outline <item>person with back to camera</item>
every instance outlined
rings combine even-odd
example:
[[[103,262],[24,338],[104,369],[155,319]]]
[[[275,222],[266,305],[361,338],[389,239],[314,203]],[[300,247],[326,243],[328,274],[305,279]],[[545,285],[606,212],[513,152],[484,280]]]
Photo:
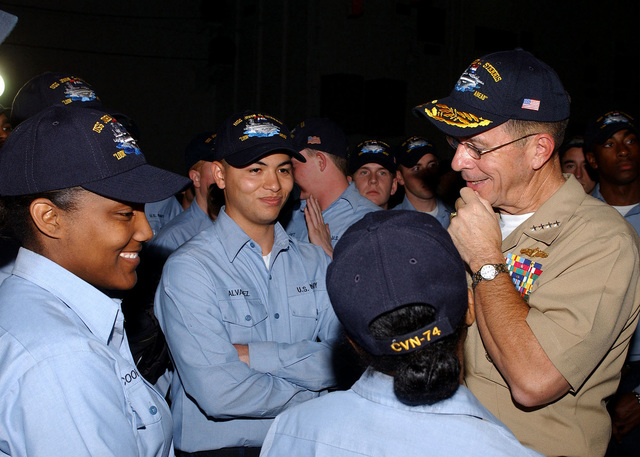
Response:
[[[522,446],[510,431],[498,420],[462,384],[462,345],[469,325],[474,321],[473,295],[467,289],[464,264],[445,229],[431,216],[413,210],[371,212],[349,228],[335,247],[334,258],[327,271],[327,286],[333,307],[351,343],[368,368],[350,390],[332,393],[285,411],[276,418],[265,440],[261,456],[328,457],[406,455],[508,457],[541,455]]]
[[[570,115],[570,100],[556,72],[528,52],[518,49],[489,54],[473,61],[459,79],[449,96],[414,108],[443,132],[455,150],[451,168],[460,172],[467,185],[461,191],[448,230],[468,269],[475,299],[476,319],[465,345],[465,382],[478,399],[513,431],[522,443],[548,456],[604,456],[611,431],[611,422],[605,402],[615,391],[640,311],[640,240],[637,233],[613,208],[586,194],[574,175],[562,175],[558,153]]]
[[[136,143],[112,116],[98,110],[50,107],[31,117],[14,130],[0,154],[0,191],[3,220],[22,244],[12,274],[0,287],[0,390],[0,455],[37,457],[42,456],[173,456],[172,421],[165,399],[138,373],[128,345],[118,293],[134,286],[141,247],[153,235],[142,208],[145,202],[163,199],[187,186],[186,178],[148,165]]]

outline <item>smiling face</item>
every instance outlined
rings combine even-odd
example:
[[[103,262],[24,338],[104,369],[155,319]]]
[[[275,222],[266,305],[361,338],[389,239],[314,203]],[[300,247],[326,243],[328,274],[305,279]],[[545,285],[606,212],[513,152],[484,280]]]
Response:
[[[362,166],[353,173],[351,179],[355,184],[361,194],[384,209],[386,209],[389,199],[397,191],[397,181],[395,173],[392,174],[388,169],[377,163],[369,163]]]
[[[539,206],[532,195],[530,185],[533,179],[534,171],[531,164],[531,154],[525,150],[531,141],[531,137],[482,155],[479,159],[473,158],[463,144],[458,145],[451,164],[453,170],[461,172],[462,179],[466,182],[466,186],[474,190],[494,207],[509,213],[518,214],[522,212],[528,212],[530,208]],[[474,136],[458,139],[463,142],[469,142],[479,149],[488,149],[514,140],[513,135],[507,132],[501,125]]]
[[[54,261],[69,271],[97,288],[115,290],[125,290],[133,287],[137,279],[136,268],[140,262],[139,255],[143,243],[152,237],[152,231],[145,217],[143,204],[129,204],[110,199],[88,191],[80,192],[74,208],[67,211],[60,210],[61,224],[60,243],[56,249]]]
[[[633,130],[623,129],[615,133],[601,145],[593,145],[592,151],[586,154],[591,166],[597,170],[600,182],[613,185],[627,185],[632,183],[640,178],[640,146],[637,135]]]
[[[287,200],[293,187],[293,181],[291,157],[287,154],[277,152],[261,158],[257,161],[247,166],[240,168],[233,167],[224,162],[214,162],[214,174],[218,187],[223,189],[225,198],[225,213],[235,221],[246,233],[251,234],[254,230],[274,223]]]

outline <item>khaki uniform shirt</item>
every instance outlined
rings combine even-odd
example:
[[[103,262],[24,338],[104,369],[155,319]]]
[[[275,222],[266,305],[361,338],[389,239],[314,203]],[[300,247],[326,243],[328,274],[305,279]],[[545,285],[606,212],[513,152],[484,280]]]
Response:
[[[535,408],[524,408],[514,403],[506,382],[488,357],[475,323],[470,329],[465,348],[466,382],[469,388],[485,406],[508,426],[522,443],[548,456],[604,456],[611,432],[610,420],[604,400],[615,392],[630,340],[637,325],[640,302],[639,240],[636,232],[613,208],[585,194],[580,184],[572,175],[561,188],[532,215],[503,241],[502,250],[515,272],[525,277],[519,289],[531,308],[526,321],[549,358],[572,387],[569,392],[551,404]]]

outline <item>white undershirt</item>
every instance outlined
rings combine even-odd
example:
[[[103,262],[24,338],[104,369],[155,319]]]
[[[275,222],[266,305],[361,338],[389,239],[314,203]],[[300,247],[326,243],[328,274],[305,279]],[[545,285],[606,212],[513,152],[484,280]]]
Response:
[[[515,229],[527,219],[535,213],[527,213],[519,215],[501,214],[500,217],[500,223],[499,223],[502,234],[502,240],[506,239]]]
[[[638,205],[638,203],[637,203],[630,205],[618,206],[614,206],[612,205],[623,217],[634,207]]]
[[[430,215],[434,217],[437,217],[438,211],[438,206],[436,202],[436,206],[434,210],[430,211],[426,211],[425,213]]]
[[[262,257],[264,262],[267,269],[269,269],[270,260],[271,256],[271,251],[270,253],[265,256],[264,254]]]

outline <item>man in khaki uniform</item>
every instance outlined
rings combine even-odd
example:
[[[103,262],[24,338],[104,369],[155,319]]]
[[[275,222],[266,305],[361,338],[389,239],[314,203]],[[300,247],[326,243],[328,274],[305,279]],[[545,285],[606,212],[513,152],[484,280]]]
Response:
[[[446,134],[449,142],[457,149],[451,167],[460,172],[468,187],[462,189],[448,230],[472,276],[477,318],[470,330],[465,350],[466,383],[479,400],[509,427],[523,444],[549,456],[603,456],[612,430],[604,399],[614,394],[631,337],[637,324],[640,302],[640,240],[631,226],[613,209],[586,195],[573,175],[562,175],[557,149],[562,142],[569,115],[569,99],[555,71],[526,51],[516,50],[492,54],[475,60],[462,75],[449,97],[414,108]]]

